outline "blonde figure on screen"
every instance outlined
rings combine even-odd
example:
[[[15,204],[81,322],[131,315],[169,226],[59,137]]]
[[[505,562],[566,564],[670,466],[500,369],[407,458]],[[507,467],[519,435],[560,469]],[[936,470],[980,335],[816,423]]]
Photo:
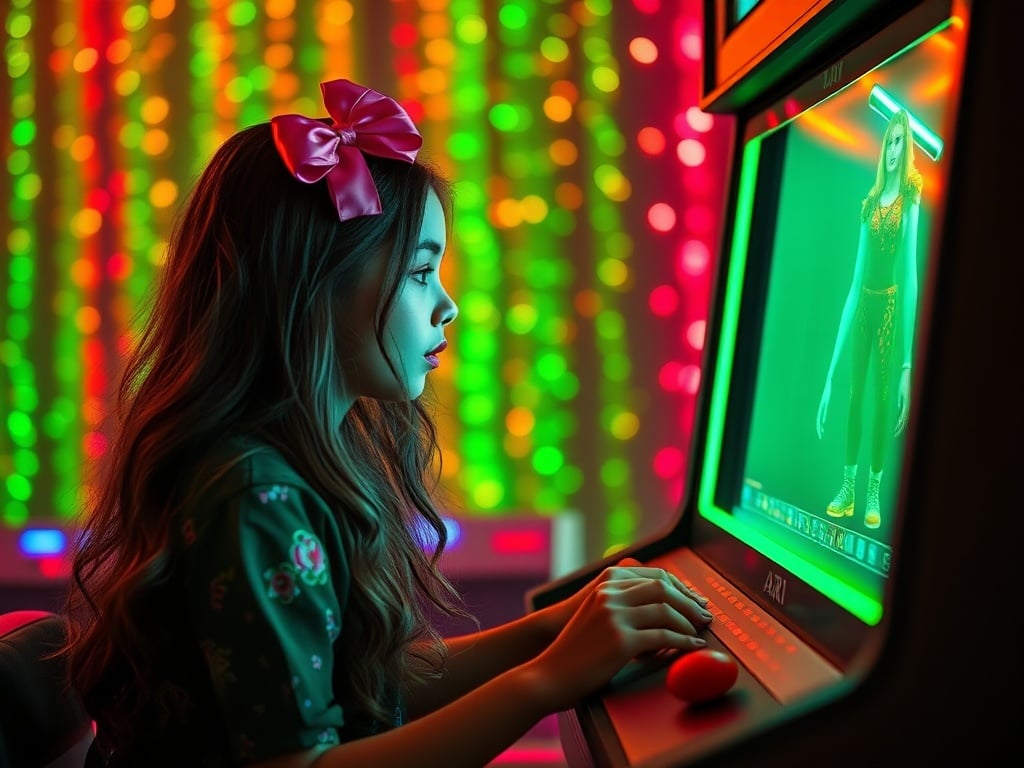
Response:
[[[850,385],[846,444],[842,482],[825,513],[836,518],[852,517],[856,511],[856,485],[866,394],[871,386],[874,406],[869,469],[863,523],[869,529],[879,528],[882,519],[879,498],[882,471],[891,439],[904,432],[909,414],[912,351],[918,291],[917,246],[922,179],[914,163],[913,139],[908,112],[900,109],[889,119],[883,137],[874,183],[862,203],[858,243],[852,279],[843,308],[817,414],[816,426],[819,440],[823,435],[832,393],[832,381],[843,351],[849,342]],[[896,425],[891,424],[891,404],[894,388],[896,397]],[[903,341],[897,350],[897,337]]]

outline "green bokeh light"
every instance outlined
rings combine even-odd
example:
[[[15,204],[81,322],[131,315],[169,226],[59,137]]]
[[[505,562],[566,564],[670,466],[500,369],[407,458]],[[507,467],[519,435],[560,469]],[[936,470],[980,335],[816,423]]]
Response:
[[[459,131],[451,134],[447,143],[447,148],[453,159],[463,162],[477,158],[480,158],[483,148],[482,138],[478,135],[470,131]]]
[[[582,470],[576,466],[566,465],[553,476],[553,483],[559,492],[567,496],[576,493],[582,488],[584,476]]]
[[[491,97],[485,84],[481,82],[461,83],[454,91],[452,95],[453,105],[459,113],[473,115],[481,113],[487,106]]]
[[[605,339],[610,340],[618,339],[623,337],[625,330],[625,322],[621,313],[614,310],[607,310],[598,314],[595,320],[595,329],[599,336]]]
[[[38,454],[36,451],[22,448],[18,448],[13,455],[13,462],[16,472],[28,478],[30,478],[38,474],[40,466]]]
[[[498,11],[498,19],[501,25],[509,29],[521,29],[527,26],[528,20],[528,15],[525,3],[505,2]]]
[[[618,73],[610,67],[604,66],[597,66],[593,71],[591,75],[593,83],[598,89],[607,93],[611,93],[617,90],[620,85],[620,79]]]
[[[497,480],[485,480],[471,486],[470,491],[472,497],[476,505],[484,509],[492,509],[500,505],[504,498],[505,493],[503,484]]]
[[[257,16],[257,9],[254,3],[244,0],[240,0],[229,6],[227,16],[230,23],[235,26],[243,27],[253,22]]]
[[[490,336],[479,332],[495,330],[500,322],[500,315],[491,296],[488,292],[479,290],[467,291],[459,303],[460,311],[464,319],[468,321],[467,326],[472,326],[478,333],[464,333],[462,337]],[[487,348],[494,350],[494,346]],[[473,351],[478,353],[478,349]]]
[[[623,458],[613,458],[604,462],[600,469],[601,482],[608,487],[618,487],[628,482],[630,474],[630,469],[628,464]]]
[[[540,446],[534,451],[531,462],[533,467],[539,474],[546,475],[553,475],[562,467],[565,461],[564,454],[558,449],[553,446]]]
[[[538,317],[536,308],[528,304],[517,304],[509,309],[506,315],[506,325],[512,333],[523,335],[530,333],[536,325]]]
[[[566,372],[564,375],[554,380],[550,383],[551,393],[558,399],[564,402],[572,401],[579,393],[580,386],[578,377],[573,372]]]
[[[470,45],[482,43],[487,37],[487,25],[483,18],[476,14],[466,14],[459,17],[455,25],[455,36],[462,43]],[[455,9],[453,6],[453,13]]]
[[[25,75],[29,70],[31,66],[32,60],[28,53],[23,50],[18,50],[13,52],[9,52],[6,59],[7,73],[10,79],[15,80]],[[15,46],[8,46],[9,49]]]
[[[30,119],[22,119],[17,121],[12,128],[11,133],[11,139],[13,144],[20,147],[24,147],[30,145],[34,141],[36,134],[36,126],[34,121]]]
[[[8,17],[7,28],[8,33],[11,38],[19,39],[24,37],[31,31],[32,25],[32,19],[28,14],[14,12]]]
[[[18,410],[28,413],[34,412],[37,409],[39,401],[39,393],[37,387],[30,382],[26,382],[12,387],[12,393],[11,404]]]
[[[535,369],[542,380],[553,381],[566,373],[568,366],[566,358],[561,352],[552,350],[539,355],[535,364]]]
[[[463,355],[463,361],[460,366],[456,386],[463,391],[471,391],[489,389],[495,385],[494,366],[475,361]]]
[[[544,57],[553,62],[558,63],[566,60],[569,56],[569,47],[560,37],[548,36],[541,41],[540,50]]]
[[[253,84],[247,77],[236,77],[227,83],[225,90],[226,97],[231,101],[237,103],[241,103],[250,97],[254,90]]]
[[[8,336],[13,340],[19,341],[23,341],[28,338],[31,329],[31,325],[27,315],[20,312],[12,312],[7,319],[6,326]]]
[[[25,282],[15,282],[8,285],[7,301],[10,308],[17,311],[26,309],[31,305],[33,296],[31,285]]]
[[[32,497],[32,485],[30,480],[22,475],[15,473],[11,473],[6,480],[6,487],[11,498],[17,501],[26,502]]]
[[[498,103],[491,107],[488,114],[489,121],[498,131],[513,131],[519,129],[519,112],[514,105],[506,103]]]
[[[486,425],[495,415],[497,404],[496,399],[489,393],[465,393],[459,404],[459,416],[468,426]]]
[[[27,412],[19,410],[12,410],[7,417],[7,429],[13,441],[18,445],[25,447],[33,446],[36,440],[36,430],[32,419]]]
[[[122,25],[126,31],[137,31],[145,27],[149,19],[149,15],[147,7],[141,4],[129,6],[122,15]]]
[[[12,175],[18,175],[25,172],[29,167],[31,163],[31,157],[30,153],[23,149],[18,149],[11,152],[7,160],[7,166],[8,172]]]
[[[22,201],[28,201],[33,200],[39,195],[42,185],[41,178],[38,174],[32,173],[26,173],[17,179],[15,183],[15,196]]]
[[[129,149],[136,149],[140,146],[145,134],[145,126],[141,123],[137,121],[129,121],[122,126],[119,132],[119,141],[122,146]]]
[[[11,116],[17,118],[31,117],[35,113],[36,102],[34,94],[29,92],[16,95],[11,100]]]
[[[34,261],[29,253],[32,245],[32,234],[24,228],[13,229],[8,238],[8,247],[12,256],[9,265],[9,274],[13,280],[31,280],[34,274]]]

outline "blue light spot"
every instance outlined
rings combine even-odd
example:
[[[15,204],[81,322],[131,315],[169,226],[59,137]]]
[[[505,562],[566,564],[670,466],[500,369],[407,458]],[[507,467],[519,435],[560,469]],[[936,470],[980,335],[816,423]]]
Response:
[[[460,542],[462,535],[461,526],[454,518],[442,517],[443,522],[447,533],[447,540],[446,549],[452,549]]]
[[[55,529],[27,529],[19,536],[19,546],[23,554],[30,556],[50,556],[63,554],[67,546],[67,537],[62,531]]]

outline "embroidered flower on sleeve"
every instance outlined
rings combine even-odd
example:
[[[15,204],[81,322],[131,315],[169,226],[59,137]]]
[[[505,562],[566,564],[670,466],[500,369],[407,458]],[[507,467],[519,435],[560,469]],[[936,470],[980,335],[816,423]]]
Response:
[[[296,568],[288,563],[282,563],[276,568],[269,568],[264,573],[264,577],[268,582],[268,589],[267,596],[272,599],[277,599],[283,604],[290,604],[300,592],[296,580]]]
[[[327,728],[320,732],[317,737],[320,744],[335,745],[340,743],[336,730],[332,728]]]
[[[326,627],[329,640],[333,642],[337,639],[340,633],[340,627],[334,613],[331,609],[326,609]]]
[[[291,552],[291,556],[295,571],[306,584],[312,586],[321,585],[327,583],[327,564],[323,546],[315,535],[301,529],[294,532]]]
[[[261,503],[266,504],[272,501],[286,501],[289,493],[289,487],[282,485],[272,485],[269,490],[259,492],[257,495]]]

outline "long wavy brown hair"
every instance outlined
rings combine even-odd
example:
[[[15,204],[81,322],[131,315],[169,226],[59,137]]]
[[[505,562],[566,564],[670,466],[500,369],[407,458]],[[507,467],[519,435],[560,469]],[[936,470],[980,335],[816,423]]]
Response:
[[[435,428],[422,398],[393,402],[359,399],[343,413],[339,313],[370,264],[388,259],[375,323],[378,345],[390,363],[381,332],[413,257],[429,190],[438,194],[450,227],[452,200],[450,185],[432,165],[367,157],[384,212],[339,223],[324,182],[306,185],[289,176],[274,146],[268,123],[241,130],[219,148],[198,180],[172,231],[166,264],[120,382],[115,435],[82,519],[67,607],[69,638],[65,651],[71,683],[102,711],[112,675],[131,676],[136,704],[106,705],[122,717],[137,714],[153,678],[154,641],[142,619],[147,594],[167,581],[173,565],[173,534],[187,500],[180,490],[188,485],[206,448],[225,435],[253,435],[276,448],[335,510],[352,576],[342,653],[360,662],[338,665],[346,686],[338,697],[386,723],[393,714],[377,696],[438,675],[445,662],[444,646],[424,613],[430,604],[451,615],[466,615],[456,592],[436,566],[446,542],[445,527],[432,499],[440,467]],[[432,552],[422,548],[423,525],[437,543]]]

